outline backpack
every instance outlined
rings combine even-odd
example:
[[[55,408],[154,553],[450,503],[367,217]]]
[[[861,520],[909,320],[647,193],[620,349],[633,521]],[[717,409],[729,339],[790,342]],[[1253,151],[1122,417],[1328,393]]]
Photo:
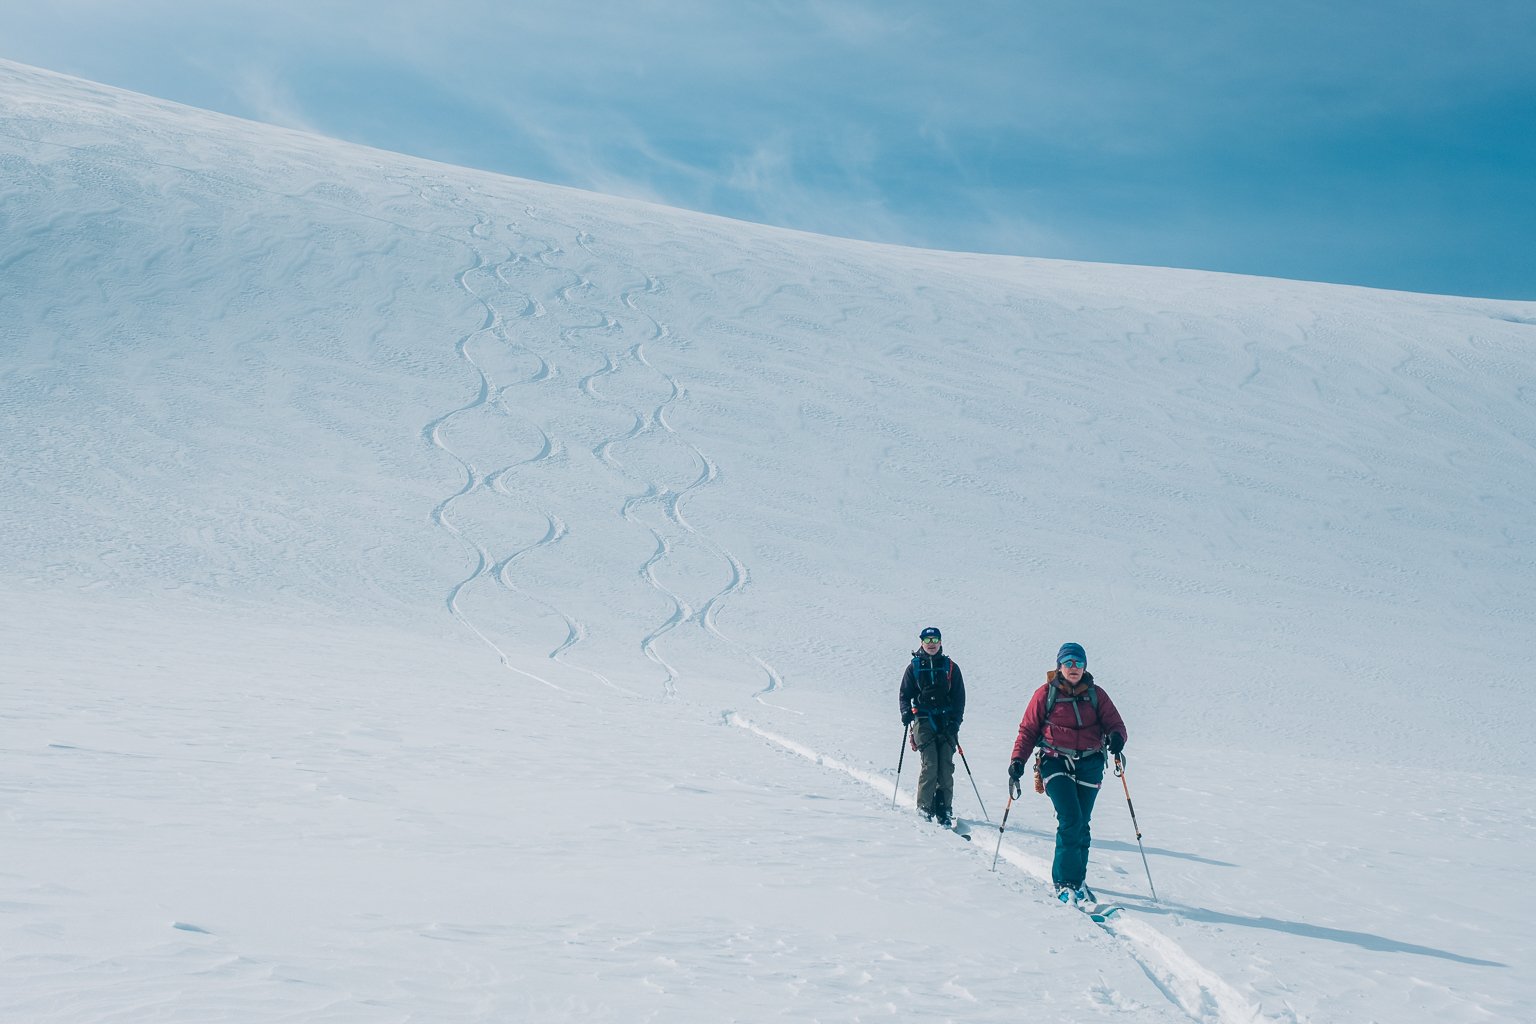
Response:
[[[1073,703],[1080,703],[1084,700],[1094,706],[1094,717],[1098,718],[1098,687],[1090,682],[1087,686],[1087,692],[1079,697],[1067,697]],[[1051,689],[1046,690],[1046,716],[1041,724],[1041,730],[1051,722],[1051,709],[1055,707],[1055,699],[1057,699],[1057,685],[1051,682]],[[1083,715],[1078,715],[1077,720],[1078,725],[1083,725]]]
[[[922,655],[914,654],[912,666],[915,681],[918,691],[918,705],[925,709],[934,709],[947,703],[951,691],[954,662],[946,655],[937,655],[944,659],[948,669],[941,675],[936,671],[921,667]]]
[[[1059,691],[1056,682],[1052,681],[1048,686],[1045,703],[1044,716],[1042,722],[1042,741],[1045,727],[1049,725],[1050,717],[1057,700]],[[1076,704],[1086,700],[1092,705],[1096,721],[1100,722],[1102,732],[1102,725],[1099,716],[1099,706],[1098,689],[1096,684],[1090,683],[1087,693],[1080,696],[1068,698],[1069,702]],[[1080,712],[1074,706],[1074,711],[1077,716],[1078,724],[1082,725]]]

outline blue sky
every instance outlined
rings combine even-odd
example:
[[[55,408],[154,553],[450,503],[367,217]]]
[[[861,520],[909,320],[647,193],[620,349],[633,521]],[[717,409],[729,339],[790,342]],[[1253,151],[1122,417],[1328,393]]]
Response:
[[[1254,5],[1202,0],[1060,4],[918,0],[592,1],[581,4],[465,1],[455,6],[393,2],[60,0],[0,7],[0,56],[194,105],[467,166],[823,233],[947,249],[1186,267],[1464,295],[1536,299],[1536,6],[1525,0],[1375,0],[1371,3]]]

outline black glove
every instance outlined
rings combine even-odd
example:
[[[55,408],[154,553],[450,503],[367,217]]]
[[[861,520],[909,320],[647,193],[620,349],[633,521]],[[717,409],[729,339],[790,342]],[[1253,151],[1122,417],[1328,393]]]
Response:
[[[1010,762],[1009,771],[1009,777],[1011,782],[1017,782],[1022,776],[1026,767],[1026,761],[1016,759]]]
[[[901,716],[904,727],[910,725],[914,718],[914,712],[909,709],[903,711]]]
[[[1122,753],[1125,743],[1125,737],[1117,731],[1109,733],[1107,744],[1109,749],[1112,754],[1118,756]]]

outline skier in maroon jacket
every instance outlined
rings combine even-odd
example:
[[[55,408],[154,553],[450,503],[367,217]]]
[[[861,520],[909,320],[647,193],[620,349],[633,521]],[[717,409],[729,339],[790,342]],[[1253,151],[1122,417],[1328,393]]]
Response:
[[[1063,903],[1096,902],[1096,897],[1085,881],[1090,841],[1090,815],[1106,769],[1105,749],[1118,758],[1128,737],[1124,721],[1110,698],[1086,670],[1086,652],[1080,644],[1066,642],[1057,653],[1057,668],[1047,674],[1046,683],[1034,692],[1023,717],[1009,767],[1011,794],[1017,798],[1030,753],[1038,746],[1036,787],[1049,796],[1054,806],[1058,824],[1052,874],[1058,897]]]

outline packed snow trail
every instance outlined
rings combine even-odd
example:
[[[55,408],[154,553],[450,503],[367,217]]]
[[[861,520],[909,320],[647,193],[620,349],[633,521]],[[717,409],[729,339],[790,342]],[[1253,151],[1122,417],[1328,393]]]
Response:
[[[1252,1024],[1269,1020],[1286,1024],[1308,1024],[1308,1019],[1289,1009],[1280,1016],[1266,1014],[1216,973],[1202,965],[1176,942],[1144,921],[1136,919],[1133,907],[1093,924],[1117,940],[1124,953],[1135,961],[1160,993],[1197,1024]],[[915,795],[901,793],[882,773],[866,770],[813,750],[786,737],[762,728],[736,712],[725,712],[724,719],[729,725],[751,732],[813,763],[845,774],[915,810]],[[1000,857],[1047,886],[1050,881],[1050,865],[1003,840]],[[990,862],[994,842],[971,842],[967,852],[983,854]],[[1031,895],[1040,895],[1042,904],[1052,902],[1036,886]],[[972,835],[986,837],[989,831],[978,826]],[[1093,921],[1086,912],[1081,917]]]

